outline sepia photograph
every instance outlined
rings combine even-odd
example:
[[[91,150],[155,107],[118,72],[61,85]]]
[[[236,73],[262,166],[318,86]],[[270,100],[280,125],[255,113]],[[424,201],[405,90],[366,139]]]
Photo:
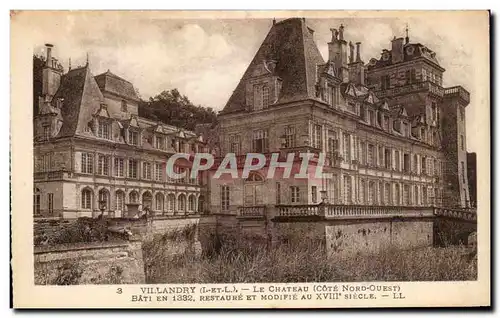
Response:
[[[250,302],[259,307],[280,306],[295,301],[332,307],[341,301],[359,302],[352,306],[371,306],[371,301],[410,303],[411,283],[469,284],[481,290],[482,304],[489,304],[489,11],[344,12],[338,11],[299,12],[224,13],[111,11],[11,11],[12,34],[30,34],[20,55],[12,58],[29,72],[23,83],[33,94],[22,107],[32,120],[17,121],[32,133],[17,137],[26,140],[23,173],[29,179],[24,186],[22,219],[13,219],[14,245],[17,222],[24,222],[23,247],[13,257],[23,261],[23,271],[14,266],[14,285],[17,273],[29,276],[30,288],[81,288],[105,288],[121,301],[142,307],[174,303],[184,306],[209,306]]]

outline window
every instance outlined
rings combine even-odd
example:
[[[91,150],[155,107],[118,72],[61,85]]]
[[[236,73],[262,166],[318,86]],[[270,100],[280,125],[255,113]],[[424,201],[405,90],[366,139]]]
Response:
[[[392,167],[392,162],[391,153],[392,153],[391,149],[387,149],[386,147],[385,152],[385,168],[387,169],[391,169]]]
[[[464,161],[461,161],[461,167],[462,181],[463,183],[467,182],[465,180],[465,166]]]
[[[88,189],[84,189],[81,193],[81,208],[84,209],[91,209],[92,207],[92,191]]]
[[[108,157],[104,155],[98,155],[98,169],[97,173],[100,175],[105,175],[105,176],[109,175],[109,157]]]
[[[229,210],[230,200],[230,193],[229,186],[221,186],[221,210],[223,211],[227,211]]]
[[[281,184],[278,182],[276,182],[276,203],[277,205],[281,204]]]
[[[378,146],[378,164],[379,166],[383,166],[384,164],[384,153],[383,148],[382,146]]]
[[[137,203],[138,201],[138,193],[136,191],[132,191],[131,193],[130,191],[129,198],[129,202],[132,203]]]
[[[156,149],[164,149],[164,146],[165,142],[164,138],[159,136],[155,136],[155,145]]]
[[[43,126],[43,140],[47,140],[49,139],[51,135],[50,126]]]
[[[314,124],[312,127],[312,146],[313,148],[322,149],[322,126],[320,125]]]
[[[107,120],[103,119],[99,119],[98,122],[98,137],[101,138],[107,139],[111,139],[111,125]]]
[[[415,200],[414,201],[415,205],[419,205],[420,201],[421,201],[420,198],[420,193],[419,188],[416,184],[414,187]]]
[[[403,205],[407,206],[411,204],[410,199],[410,189],[409,185],[404,185],[403,188]]]
[[[253,152],[257,153],[261,153],[268,152],[268,134],[267,130],[257,130],[253,132],[253,145],[252,143]]]
[[[151,179],[151,163],[147,162],[143,162],[143,166],[142,175],[143,179]]]
[[[131,178],[138,178],[138,161],[134,159],[129,159],[128,170],[128,177]]]
[[[128,135],[128,140],[129,144],[134,145],[138,145],[139,143],[139,133],[137,131],[129,130]]]
[[[331,105],[333,104],[332,97],[333,97],[332,86],[328,85],[325,92],[325,100],[327,104]]]
[[[291,199],[291,203],[299,203],[300,201],[300,190],[298,186],[290,186]]]
[[[262,90],[262,98],[263,108],[267,108],[270,103],[270,96],[269,87],[267,85],[263,85]]]
[[[400,205],[400,195],[401,197],[400,190],[400,186],[399,184],[395,184],[394,199],[394,204],[396,205]]]
[[[384,203],[388,205],[389,205],[391,201],[391,193],[390,185],[389,183],[385,183],[384,188]]]
[[[312,186],[311,189],[311,193],[312,203],[316,203],[317,201],[317,186]]]
[[[375,204],[375,184],[373,181],[370,181],[368,185],[368,204]]]
[[[418,172],[418,156],[415,154],[414,153],[413,160],[413,168],[412,166],[413,173],[417,174]]]
[[[38,163],[37,168],[36,166],[37,171],[43,172],[47,172],[51,170],[52,168],[53,163],[52,158],[52,153],[49,152],[42,155],[41,155],[37,161]]]
[[[174,211],[175,209],[176,202],[176,198],[174,194],[170,193],[168,196],[168,207],[169,211]]]
[[[375,123],[373,119],[374,117],[374,112],[372,110],[368,110],[367,113],[366,122],[370,125],[374,125]]]
[[[335,175],[333,175],[331,179],[328,179],[327,187],[328,193],[328,201],[332,204],[334,204],[336,201],[338,195],[337,194],[338,185],[337,180],[338,182],[338,177]]]
[[[158,211],[163,211],[164,209],[164,197],[162,193],[157,193],[155,196],[155,210]]]
[[[437,122],[438,115],[438,111],[436,102],[432,102],[431,105],[431,118],[432,120]]]
[[[332,153],[339,151],[337,132],[333,130],[328,130],[328,150],[331,154]]]
[[[422,205],[426,205],[428,204],[427,193],[427,187],[424,186],[422,189]]]
[[[366,204],[365,200],[367,200],[367,193],[366,182],[363,180],[361,180],[360,183],[359,198],[360,202],[364,204]]]
[[[34,211],[33,211],[35,215],[39,215],[40,213],[41,198],[40,191],[38,188],[35,188],[34,192],[33,203],[33,207]]]
[[[344,159],[347,161],[350,161],[351,159],[351,144],[350,140],[352,135],[344,133],[343,136],[344,155]]]
[[[178,144],[179,146],[179,147],[178,151],[181,152],[185,152],[185,141],[181,140],[180,140]]]
[[[400,163],[400,153],[397,149],[395,152],[395,169],[396,171],[400,171],[401,170]]]
[[[278,79],[276,82],[276,102],[279,98],[279,97],[282,87],[282,81]]]
[[[459,108],[460,114],[460,120],[463,121],[465,120],[465,111],[463,107],[461,107]]]
[[[47,196],[48,202],[48,211],[51,215],[53,213],[54,207],[54,195],[55,194],[51,193],[46,194],[49,196]]]
[[[434,159],[433,166],[434,170],[434,174],[435,176],[439,176],[438,171],[439,167],[438,160],[436,159]]]
[[[404,154],[403,155],[403,171],[407,173],[411,172],[410,171],[410,155],[406,153]]]
[[[103,204],[105,208],[109,210],[110,207],[109,202],[109,193],[106,189],[102,189],[98,192],[99,208],[100,210],[101,208],[101,204]]]
[[[360,152],[359,156],[360,158],[360,162],[362,165],[366,165],[367,161],[366,150],[366,145],[363,141],[362,143],[361,141],[359,151]]]
[[[254,85],[253,88],[253,109],[256,110],[260,110],[263,108],[262,91],[262,86],[260,85]]]
[[[155,181],[163,181],[163,167],[162,163],[155,163],[154,165],[154,169]]]
[[[291,126],[287,126],[286,128],[285,126],[285,148],[292,148],[296,147],[296,138],[295,127]]]
[[[460,138],[461,150],[464,150],[465,149],[465,145],[464,136],[462,135],[460,135]]]
[[[356,104],[352,102],[348,102],[347,105],[347,110],[353,113],[356,113]]]
[[[83,173],[92,174],[93,172],[93,162],[94,158],[92,153],[87,153],[83,152],[82,154],[81,152],[81,172]]]
[[[368,146],[368,155],[367,162],[368,166],[373,166],[374,164],[375,155],[374,157],[375,148],[374,145],[370,144]]]
[[[124,209],[125,193],[122,191],[117,191],[115,194],[115,209],[119,211],[123,211]]]
[[[385,75],[381,77],[381,86],[383,90],[391,88],[390,87],[390,77],[389,75]]]
[[[194,195],[190,195],[188,199],[188,210],[192,212],[196,211],[195,202],[195,197]]]
[[[123,112],[127,112],[127,102],[124,100],[122,100],[121,103],[121,111]]]
[[[426,167],[427,169],[426,164],[427,158],[424,156],[422,156],[421,159],[421,172],[422,174],[426,174],[427,172]]]
[[[352,202],[352,184],[351,177],[349,176],[344,176],[344,200],[346,204],[351,204]]]
[[[229,138],[229,152],[234,154],[237,155],[241,154],[241,144],[240,135],[230,135]]]
[[[124,175],[124,159],[122,158],[115,158],[114,161],[114,168],[115,176],[119,177],[123,177]]]
[[[251,173],[247,179],[244,188],[244,202],[245,206],[250,206],[261,205],[263,202],[263,196],[262,185],[263,177],[256,173]]]

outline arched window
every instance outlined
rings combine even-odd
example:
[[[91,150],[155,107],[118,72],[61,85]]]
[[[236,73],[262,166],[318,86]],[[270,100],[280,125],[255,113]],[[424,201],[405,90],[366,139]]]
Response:
[[[162,193],[157,193],[155,196],[155,210],[158,211],[163,211],[164,209],[164,197]]]
[[[178,208],[179,212],[184,212],[186,208],[186,196],[184,194],[180,194],[178,198]]]
[[[152,208],[152,196],[150,192],[148,191],[146,192],[144,192],[142,196],[142,203],[143,209],[146,208]]]
[[[399,184],[395,184],[394,200],[394,204],[396,205],[400,205],[400,199],[401,195],[400,192],[400,188]]]
[[[130,191],[129,198],[129,202],[132,203],[138,203],[138,193],[136,191],[132,191],[131,193]]]
[[[372,181],[370,181],[368,187],[368,203],[370,204],[374,204],[375,202],[375,183]]]
[[[34,189],[33,206],[33,210],[35,215],[39,215],[40,213],[40,209],[41,197],[40,190],[37,188]]]
[[[123,211],[124,209],[125,194],[123,191],[119,190],[115,192],[115,209],[119,211]]]
[[[99,210],[104,204],[105,210],[109,210],[110,209],[109,198],[109,193],[106,189],[102,189],[98,192],[99,204]]]
[[[390,187],[389,183],[385,183],[384,188],[384,202],[386,205],[390,205],[391,203]]]
[[[195,212],[195,195],[191,194],[188,198],[188,210],[191,212]]]
[[[81,193],[81,208],[84,209],[92,209],[93,194],[91,190],[89,189],[83,189]]]
[[[171,193],[169,194],[168,195],[168,210],[171,211],[175,211],[176,201],[175,195]]]

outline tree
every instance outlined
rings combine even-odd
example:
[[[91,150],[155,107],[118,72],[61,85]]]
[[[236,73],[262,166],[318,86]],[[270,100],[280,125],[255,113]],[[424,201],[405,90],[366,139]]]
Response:
[[[217,113],[210,107],[206,108],[199,105],[195,105],[189,100],[187,96],[183,95],[176,89],[173,89],[168,91],[164,91],[146,101],[142,101],[139,105],[139,116],[155,120],[159,120],[168,124],[190,130],[194,130],[197,124],[211,124],[215,126],[217,122]]]

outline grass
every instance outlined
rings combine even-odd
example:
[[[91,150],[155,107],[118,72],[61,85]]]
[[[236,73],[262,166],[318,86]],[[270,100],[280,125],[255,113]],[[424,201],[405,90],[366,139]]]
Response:
[[[212,250],[199,257],[186,253],[172,257],[162,252],[162,241],[166,238],[159,238],[143,247],[145,261],[148,266],[146,272],[146,283],[214,283],[325,282],[386,281],[460,281],[477,279],[477,260],[475,253],[463,247],[453,246],[438,248],[431,247],[404,251],[398,250],[387,250],[376,255],[353,255],[346,257],[327,258],[324,247],[316,243],[303,241],[299,244],[289,244],[281,243],[271,248],[268,243],[260,239],[249,237],[236,238],[232,237],[217,238]]]

